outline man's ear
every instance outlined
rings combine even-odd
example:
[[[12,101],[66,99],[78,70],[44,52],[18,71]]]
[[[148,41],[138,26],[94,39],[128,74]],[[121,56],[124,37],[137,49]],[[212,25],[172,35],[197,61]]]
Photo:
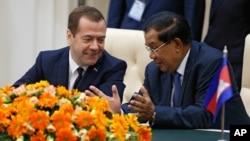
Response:
[[[174,38],[173,40],[175,44],[177,49],[179,49],[183,47],[183,44],[181,40],[179,39],[181,38]]]
[[[67,34],[66,32],[67,36],[66,34],[68,43],[70,46],[72,43],[73,35],[69,29],[67,29]]]

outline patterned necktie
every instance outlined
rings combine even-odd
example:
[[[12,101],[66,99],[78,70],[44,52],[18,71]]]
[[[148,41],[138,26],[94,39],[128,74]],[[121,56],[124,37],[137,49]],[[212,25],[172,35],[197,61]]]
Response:
[[[182,75],[177,72],[175,72],[174,75],[174,88],[173,101],[173,105],[176,106],[177,105],[177,101],[178,101],[180,97],[181,86],[180,77]]]
[[[78,69],[77,67],[78,76],[75,81],[73,87],[73,89],[76,89],[82,77],[82,74],[84,70],[83,68],[79,67]]]

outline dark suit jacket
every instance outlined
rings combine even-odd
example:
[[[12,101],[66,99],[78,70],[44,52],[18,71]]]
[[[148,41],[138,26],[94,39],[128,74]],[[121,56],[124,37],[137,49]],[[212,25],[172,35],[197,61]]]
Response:
[[[193,42],[191,48],[184,74],[181,91],[181,97],[179,100],[178,107],[170,107],[171,88],[172,84],[171,79],[171,74],[167,73],[161,72],[154,62],[149,63],[146,68],[145,75],[144,85],[148,91],[153,102],[155,104],[156,116],[153,126],[155,128],[210,128],[212,125],[212,115],[204,107],[204,100],[206,92],[210,84],[213,77],[222,61],[223,56],[221,52],[203,43]],[[243,105],[238,93],[235,90],[235,98],[233,98],[234,103],[230,105],[230,114],[237,113],[240,119],[249,120],[247,116]],[[128,109],[127,104],[123,104],[122,107],[125,113],[134,112]],[[230,118],[231,115],[226,118]],[[236,112],[243,112],[239,113]]]
[[[136,21],[132,19],[128,16],[129,11],[131,8],[134,2],[134,0],[111,0],[110,2],[108,16],[108,27],[117,28],[142,30],[146,20],[151,16],[159,12],[164,11],[171,11],[184,16],[188,21],[191,27],[194,40],[198,40],[198,42],[201,38],[201,34],[203,25],[204,12],[205,6],[205,1],[203,0],[145,0],[146,4],[145,10],[142,16],[142,18],[141,22]]]
[[[14,83],[14,86],[18,86],[24,83],[33,83],[37,82],[41,80],[46,80],[52,84],[58,86],[56,85],[60,85],[68,87],[69,65],[69,46],[64,48],[52,51],[42,51],[38,56],[34,65],[27,71],[25,75],[20,78],[19,80]],[[105,51],[102,56],[94,66],[89,66],[82,79],[79,83],[81,87],[77,88],[81,91],[88,89],[90,85],[94,85],[103,91],[106,95],[112,96],[111,86],[114,84],[117,86],[121,99],[122,99],[125,86],[123,82],[124,77],[127,65],[125,62],[112,56]]]
[[[228,57],[234,71],[237,83],[239,88],[241,88],[242,67],[243,63],[243,58],[244,44],[246,35],[250,33],[250,18],[249,14],[250,2],[249,0],[217,0],[216,4],[212,5],[210,13],[210,16],[208,32],[204,41],[210,45],[222,51],[225,45],[227,46],[228,50]]]

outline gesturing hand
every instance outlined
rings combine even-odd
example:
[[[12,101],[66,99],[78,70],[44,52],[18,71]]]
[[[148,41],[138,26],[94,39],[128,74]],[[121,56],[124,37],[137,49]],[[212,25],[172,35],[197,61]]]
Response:
[[[145,88],[145,87],[142,86],[140,90],[142,93],[142,95],[136,94],[133,95],[133,97],[134,99],[130,101],[129,105],[127,106],[131,109],[137,112],[137,116],[143,119],[152,121],[153,119],[154,114],[155,110],[155,107],[151,100],[147,91]]]
[[[99,96],[106,99],[108,102],[111,109],[113,113],[120,113],[121,111],[120,112],[121,107],[121,103],[118,91],[116,86],[114,84],[112,87],[112,92],[113,96],[112,97],[108,96],[105,94],[99,89],[94,86],[90,86],[89,89],[91,90],[87,90],[85,91],[86,95],[91,96],[95,96],[93,95]]]

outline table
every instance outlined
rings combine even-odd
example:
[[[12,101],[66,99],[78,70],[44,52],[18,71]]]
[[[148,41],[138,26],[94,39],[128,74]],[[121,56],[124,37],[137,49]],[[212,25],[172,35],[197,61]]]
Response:
[[[221,140],[221,134],[222,136],[221,130],[200,129],[199,129],[152,129],[152,141],[218,141],[220,138]],[[227,141],[229,141],[230,135],[229,131],[227,130],[225,130],[224,135],[224,139]]]

